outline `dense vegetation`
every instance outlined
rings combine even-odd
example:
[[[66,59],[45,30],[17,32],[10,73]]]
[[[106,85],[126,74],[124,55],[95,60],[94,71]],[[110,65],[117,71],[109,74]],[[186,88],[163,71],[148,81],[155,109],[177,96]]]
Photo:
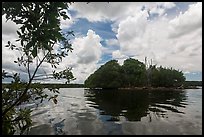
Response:
[[[198,86],[202,86],[202,81],[185,81],[184,86],[186,88],[196,88]]]
[[[130,58],[125,60],[122,66],[120,66],[117,62],[117,60],[112,60],[103,65],[86,79],[85,82],[85,87],[92,88],[122,88],[143,87],[179,87],[183,85],[185,81],[185,78],[182,72],[171,68],[165,68],[161,66],[160,67],[156,67],[156,65],[151,65],[148,67],[143,63],[137,60]]]

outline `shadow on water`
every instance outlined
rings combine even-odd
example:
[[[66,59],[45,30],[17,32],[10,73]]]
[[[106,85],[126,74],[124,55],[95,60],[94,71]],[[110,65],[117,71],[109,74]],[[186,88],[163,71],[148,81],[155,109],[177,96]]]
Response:
[[[159,117],[164,117],[167,113],[167,111],[171,111],[171,112],[184,114],[185,113],[178,109],[183,108],[188,104],[185,103],[187,98],[184,91],[163,91],[159,90],[157,91],[139,90],[135,91],[129,90],[85,90],[84,92],[87,104],[90,106],[88,107],[93,107],[100,110],[100,115],[109,116],[108,118],[101,120],[108,121],[119,121],[119,116],[123,116],[125,117],[127,121],[141,121],[141,118],[147,116],[152,112]],[[150,121],[151,123],[151,119],[150,117]]]

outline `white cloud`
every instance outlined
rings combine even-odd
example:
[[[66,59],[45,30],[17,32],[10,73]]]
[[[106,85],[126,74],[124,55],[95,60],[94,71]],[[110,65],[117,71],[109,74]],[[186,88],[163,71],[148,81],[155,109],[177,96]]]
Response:
[[[102,40],[99,35],[98,35],[92,30],[88,30],[86,36],[80,37],[75,38],[72,43],[73,52],[71,53],[69,53],[68,57],[66,57],[60,65],[60,68],[64,68],[70,66],[68,67],[73,67],[73,73],[76,78],[76,83],[83,83],[86,78],[97,69],[99,65],[97,64],[101,57],[102,53],[102,46],[100,42]]]
[[[110,54],[108,55],[112,54],[112,52],[118,49],[120,44],[119,45],[119,41],[118,40],[113,38],[114,39],[105,39],[105,43],[107,46],[106,47],[102,47],[102,52],[105,56],[105,54]]]
[[[176,6],[174,2],[157,2],[153,5],[148,7],[150,14],[158,14],[160,16],[164,15],[168,9],[174,8]]]
[[[86,37],[78,38],[76,38],[73,42],[73,48],[76,49],[72,52],[76,54],[78,59],[77,62],[81,64],[88,64],[93,62],[97,62],[99,60],[102,53],[101,54],[101,49],[102,45],[100,43],[101,39],[99,35],[96,35],[94,31],[90,30],[88,30],[87,35]]]
[[[18,28],[19,26],[20,28],[20,25],[16,25],[14,22],[9,20],[6,22],[6,18],[4,14],[2,17],[2,35],[8,35],[14,37],[16,37],[16,31]]]
[[[78,3],[76,2],[70,6],[70,10],[78,11],[76,12],[78,13],[76,17],[77,18],[85,18],[89,20],[90,22],[105,21],[110,20],[116,22],[117,25],[120,21],[125,19],[126,17],[134,15],[138,12],[145,6],[146,9],[150,10],[150,13],[155,13],[161,15],[165,13],[167,9],[170,9],[176,6],[173,2],[93,2],[86,4],[88,3],[81,3],[83,2]]]
[[[148,15],[147,11],[140,11],[134,16],[130,16],[128,17],[124,20],[120,22],[118,30],[118,34],[116,35],[120,44],[120,48],[122,51],[124,53],[128,55],[133,55],[140,54],[141,50],[140,46],[141,48],[142,44],[141,46],[142,39],[140,38],[143,37],[144,33],[145,33],[147,24],[148,24],[148,20],[147,19]]]
[[[175,7],[176,6],[174,2],[157,2],[157,5],[166,9],[170,9]]]
[[[163,15],[165,13],[165,9],[157,7],[155,7],[151,9],[150,12],[152,14],[159,14],[159,16]]]
[[[105,41],[108,46],[119,46],[119,43],[117,39],[106,39]]]
[[[169,26],[171,30],[169,33],[169,37],[174,38],[179,38],[177,37],[182,36],[191,33],[191,32],[196,30],[200,28],[202,28],[202,4],[203,3],[199,2],[198,3],[190,5],[189,4],[189,9],[184,13],[180,13],[177,17],[173,19],[169,22],[170,26]]]
[[[167,13],[166,12],[170,9],[174,8],[178,10],[175,3],[171,2],[141,3],[143,2],[137,3],[93,3],[86,4],[82,3],[75,3],[71,9],[77,11],[77,18],[86,18],[92,22],[101,21],[105,21],[109,20],[113,21],[112,29],[116,34],[120,48],[115,51],[111,49],[106,49],[102,51],[109,52],[106,50],[111,50],[113,58],[124,56],[134,57],[142,61],[144,61],[145,56],[153,59],[153,63],[170,67],[174,67],[186,71],[201,71],[201,59],[202,37],[201,39],[202,33],[202,12],[202,3],[190,5],[188,10],[182,13],[176,17],[167,18]],[[159,15],[156,20],[147,20],[149,15],[148,13],[155,13]],[[106,43],[110,43],[107,45],[112,45],[110,41],[106,40]],[[145,7],[142,12],[141,9],[144,5]]]
[[[156,19],[157,20],[149,21],[146,19],[148,16],[145,10],[138,13],[133,16],[129,16],[125,19],[119,23],[118,28],[117,35],[116,35],[120,44],[120,55],[118,50],[112,55],[114,56],[118,55],[122,56],[123,55],[136,58],[144,62],[144,58],[148,56],[148,59],[153,59],[153,63],[156,64],[168,67],[171,67],[185,71],[202,71],[202,52],[201,54],[202,42],[202,24],[201,26],[202,9],[199,2],[198,4],[191,5],[187,11],[177,17],[173,19],[169,19],[165,16],[161,16]],[[172,26],[175,28],[173,32],[171,28],[172,20],[175,22],[179,22],[178,25]],[[176,35],[174,39],[170,38],[168,34]],[[196,20],[191,21],[194,15]],[[189,29],[188,33],[184,32],[186,31],[184,27],[188,30]],[[180,34],[186,34],[181,36]]]
[[[15,62],[14,61],[18,59],[16,58],[20,55],[14,50],[11,50],[8,48],[4,46],[8,44],[7,43],[9,40],[12,44],[16,44],[15,40],[18,38],[17,35],[16,31],[18,28],[18,26],[13,22],[9,20],[6,23],[6,19],[4,14],[2,17],[2,69],[6,69],[11,72],[15,72],[19,71],[19,68],[15,66],[17,65],[13,63]]]
[[[115,59],[120,59],[127,58],[127,56],[126,56],[122,54],[121,54],[120,50],[115,50],[117,51],[113,51],[112,54],[112,58]]]
[[[77,17],[78,18],[86,18],[90,21],[93,22],[110,20],[114,21],[123,19],[124,17],[135,13],[141,9],[142,2],[125,2],[127,3],[121,2],[123,3],[119,2],[92,2],[88,4],[80,2],[81,3],[77,3],[77,2],[70,6],[70,10],[74,10],[78,12]]]

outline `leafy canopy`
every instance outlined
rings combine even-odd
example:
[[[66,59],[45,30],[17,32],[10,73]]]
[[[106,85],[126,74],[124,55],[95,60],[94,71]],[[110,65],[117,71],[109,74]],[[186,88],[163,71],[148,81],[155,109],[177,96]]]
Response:
[[[129,87],[127,88],[136,87],[150,86],[155,87],[178,87],[182,85],[185,81],[185,78],[182,72],[174,69],[164,68],[160,66],[159,68],[156,68],[156,65],[150,65],[149,68],[146,68],[145,64],[137,60],[130,58],[125,60],[122,66],[120,66],[117,62],[117,60],[112,60],[103,65],[86,79],[85,82],[85,87],[94,88],[122,88]]]

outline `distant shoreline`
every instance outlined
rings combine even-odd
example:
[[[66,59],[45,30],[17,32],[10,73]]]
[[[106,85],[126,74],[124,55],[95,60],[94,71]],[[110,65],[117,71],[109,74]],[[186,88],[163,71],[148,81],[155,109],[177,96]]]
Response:
[[[39,84],[44,88],[50,88],[48,87],[57,88],[84,88],[84,84],[63,84],[49,83],[50,84],[46,83],[47,84],[41,83],[43,84]],[[2,87],[8,86],[12,85],[9,83],[2,83]],[[34,82],[32,85],[31,83],[31,88],[33,84],[34,86],[35,84]]]
[[[141,87],[127,88],[119,88],[119,90],[152,90],[150,91],[159,90],[167,91],[170,90],[177,90],[175,91],[179,90],[180,92],[180,90],[189,89],[199,89],[199,87],[195,86],[190,86],[188,87],[181,88],[171,87]]]
[[[130,90],[173,90],[190,89],[199,89],[199,87],[202,87],[202,81],[186,81],[184,84],[184,86],[179,88],[180,87],[135,87],[119,88],[111,88],[113,89]],[[54,88],[86,88],[91,89],[91,88],[85,87],[84,84],[65,84],[49,83],[42,83],[41,85],[45,88],[53,87]],[[10,83],[2,83],[2,87],[9,86],[10,86]],[[94,89],[106,89],[104,88],[92,88]],[[35,83],[31,85],[31,86],[36,84]]]

